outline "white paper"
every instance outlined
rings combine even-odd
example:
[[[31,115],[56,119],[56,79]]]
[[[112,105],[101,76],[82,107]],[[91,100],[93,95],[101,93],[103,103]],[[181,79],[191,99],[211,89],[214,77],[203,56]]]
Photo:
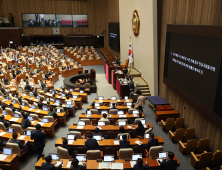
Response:
[[[68,144],[73,144],[74,140],[68,140]]]
[[[120,145],[119,140],[114,140],[114,145],[119,145],[119,143]]]
[[[148,128],[146,127],[148,126],[144,125],[143,124],[144,128]]]
[[[127,126],[127,128],[132,129],[132,126]]]
[[[129,99],[124,100],[127,102],[129,102]]]
[[[18,121],[20,119],[18,118],[12,118],[8,121]]]
[[[41,103],[46,104],[47,104],[47,101],[44,101]]]
[[[56,162],[55,166],[58,167],[61,163],[61,161],[56,161]]]
[[[99,165],[99,169],[110,169],[111,167],[111,163],[109,162],[100,162]]]
[[[119,98],[117,101],[118,102],[120,102]]]
[[[141,142],[138,140],[134,142],[137,143],[135,144],[141,145]]]
[[[101,131],[102,128],[98,126],[97,126]]]
[[[139,116],[137,114],[133,114],[134,118],[135,117]]]
[[[85,127],[83,126],[79,126],[78,124],[77,129],[83,129]]]
[[[34,109],[31,108],[29,109],[28,110],[28,111],[32,111]]]
[[[71,167],[71,162],[73,161],[70,161],[68,162],[66,167]]]
[[[18,139],[22,140],[23,139],[27,136],[23,135],[21,135]]]
[[[36,121],[31,121],[31,124],[34,124],[35,122]]]
[[[36,112],[38,113],[42,110],[38,110]]]
[[[159,160],[160,162],[164,161],[160,158],[158,159],[156,159],[158,164],[160,165]]]
[[[5,99],[1,100],[4,102],[7,100]]]
[[[123,163],[112,163],[112,165],[111,169],[123,169]]]
[[[49,93],[46,95],[51,96],[53,95]]]
[[[131,106],[127,106],[127,108],[131,108]]]
[[[91,115],[87,115],[87,117],[91,117]]]
[[[103,102],[103,100],[99,100],[99,102]]]
[[[98,106],[97,109],[100,109],[100,106]]]
[[[35,124],[40,124],[42,126],[46,123],[38,122]]]
[[[130,161],[131,167],[133,168],[136,163],[136,161]]]
[[[0,136],[2,136],[7,132],[2,132],[1,131]]]
[[[3,161],[6,157],[7,159],[7,155],[0,154],[0,161]]]

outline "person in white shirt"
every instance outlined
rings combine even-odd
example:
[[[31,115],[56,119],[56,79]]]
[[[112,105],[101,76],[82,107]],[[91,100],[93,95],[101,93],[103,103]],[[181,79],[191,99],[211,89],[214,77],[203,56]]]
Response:
[[[103,118],[100,118],[99,122],[100,121],[109,121],[108,117],[107,119],[107,114],[103,114]]]

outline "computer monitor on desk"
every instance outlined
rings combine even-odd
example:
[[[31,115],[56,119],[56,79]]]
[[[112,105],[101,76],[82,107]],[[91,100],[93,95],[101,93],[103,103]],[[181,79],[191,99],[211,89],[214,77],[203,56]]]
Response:
[[[98,99],[99,100],[104,100],[104,97],[103,96],[99,96]]]
[[[114,155],[112,154],[110,155],[104,155],[104,162],[114,162],[115,160]]]
[[[86,159],[86,155],[84,154],[78,154],[77,153],[76,158],[79,162],[84,161],[85,163]]]
[[[126,121],[118,121],[118,125],[121,126],[126,126]]]
[[[132,157],[132,161],[137,161],[139,157],[140,158],[142,159],[142,153],[135,153],[137,154],[133,154]]]
[[[12,150],[13,149],[4,147],[3,150],[3,154],[6,155],[10,155],[11,157],[12,153]]]
[[[105,121],[98,121],[98,126],[105,126]]]
[[[76,138],[76,136],[72,134],[67,134],[67,139],[70,140],[75,140]]]
[[[59,154],[55,154],[51,153],[48,155],[51,155],[52,159],[52,160],[57,161],[61,160],[60,159]]]
[[[159,152],[159,158],[166,158],[167,156],[167,152]]]

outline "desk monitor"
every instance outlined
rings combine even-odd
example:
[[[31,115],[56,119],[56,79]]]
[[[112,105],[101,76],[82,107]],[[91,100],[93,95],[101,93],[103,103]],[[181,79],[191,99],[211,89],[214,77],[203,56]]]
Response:
[[[73,95],[73,99],[77,99],[79,97],[77,95]]]
[[[31,105],[32,110],[33,109],[36,109],[36,106],[35,105]]]
[[[137,110],[133,110],[133,114],[138,114],[140,112]]]
[[[143,125],[145,125],[146,124],[145,119],[141,119],[143,120],[140,120]]]
[[[67,101],[66,105],[72,105],[72,101]]]
[[[12,150],[13,149],[4,147],[3,150],[3,154],[6,155],[12,155]]]
[[[127,102],[126,105],[128,106],[132,106],[132,103],[131,102]]]
[[[60,100],[56,99],[56,103],[60,103]]]
[[[120,110],[118,111],[117,112],[118,115],[123,115],[124,113],[124,111]]]
[[[33,131],[29,130],[26,130],[26,136],[31,136],[31,132]]]
[[[137,161],[139,157],[140,158],[142,159],[142,153],[136,153],[132,155],[132,161]]]
[[[118,121],[118,125],[121,126],[126,126],[126,121]]]
[[[59,154],[55,154],[49,153],[50,156],[51,154],[52,160],[57,161],[61,160],[60,159]]]
[[[67,95],[64,93],[62,93],[61,96],[64,97]]]
[[[57,109],[57,113],[61,113],[61,109]]]
[[[81,93],[84,93],[84,91],[82,90],[78,91]]]
[[[36,96],[38,97],[36,98],[40,100],[40,96]]]
[[[48,123],[50,121],[46,118],[42,118],[42,122],[44,123]]]
[[[148,133],[146,134],[145,135],[145,139],[149,139],[150,134]]]
[[[64,86],[61,86],[61,89],[64,89]]]
[[[114,103],[114,102],[112,103],[110,103],[110,108],[114,106],[112,105],[114,104],[115,108],[117,105],[117,103]]]
[[[94,135],[93,138],[94,139],[98,140],[96,141],[101,141],[102,140],[102,136],[100,135]]]
[[[52,92],[52,95],[56,94],[55,93],[54,89]]]
[[[14,116],[16,118],[20,118],[19,114],[15,113]]]
[[[67,139],[70,140],[75,140],[76,136],[72,134],[67,134]]]
[[[104,155],[104,162],[114,162],[115,161],[114,154],[110,154],[112,155]]]
[[[25,104],[26,103],[22,102],[22,106],[25,106]]]
[[[34,120],[32,116],[28,116],[29,121],[33,121]]]
[[[84,161],[85,163],[86,159],[86,155],[84,154],[78,154],[77,153],[76,158],[79,162]]]
[[[4,111],[3,109],[2,114],[7,115],[7,111],[5,109]]]
[[[6,100],[9,100],[9,98],[10,97],[6,96]]]
[[[127,100],[130,98],[127,96],[125,96],[124,99]]]
[[[33,96],[31,92],[29,95],[31,98]]]
[[[14,133],[14,128],[10,128],[9,126],[8,131],[10,133]]]
[[[104,100],[104,97],[103,96],[99,96],[98,99],[99,100]]]
[[[112,100],[117,100],[117,97],[116,96],[112,96],[111,99]]]
[[[80,120],[78,122],[78,126],[85,126],[85,122]]]
[[[46,101],[50,101],[50,98],[46,98]]]
[[[159,152],[159,158],[166,158],[167,154],[167,152]]]
[[[124,135],[120,135],[119,138],[120,136],[120,140],[123,140],[122,136]],[[127,135],[127,140],[129,140],[129,135]]]
[[[95,107],[99,107],[101,105],[99,103],[95,103]]]
[[[73,89],[70,89],[70,92],[73,92]]]
[[[87,110],[86,114],[89,115],[91,115],[92,114],[90,110]]]
[[[48,111],[48,107],[43,107],[43,111]]]
[[[101,111],[102,116],[104,114],[108,114],[108,111],[106,110],[102,110],[104,111]]]
[[[98,121],[98,126],[105,126],[105,122],[103,121]]]
[[[13,103],[14,104],[18,103],[17,102],[14,98]]]

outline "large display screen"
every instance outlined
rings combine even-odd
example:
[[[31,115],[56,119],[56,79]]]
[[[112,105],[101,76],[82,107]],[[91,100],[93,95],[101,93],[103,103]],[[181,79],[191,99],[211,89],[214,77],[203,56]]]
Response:
[[[167,78],[199,101],[210,109],[214,110],[215,99],[217,88],[220,68],[222,52],[222,40],[220,39],[205,37],[189,35],[170,33],[169,43],[168,62],[168,66],[165,74]]]
[[[114,49],[118,51],[120,50],[120,34],[119,27],[119,23],[109,23],[109,46]]]

